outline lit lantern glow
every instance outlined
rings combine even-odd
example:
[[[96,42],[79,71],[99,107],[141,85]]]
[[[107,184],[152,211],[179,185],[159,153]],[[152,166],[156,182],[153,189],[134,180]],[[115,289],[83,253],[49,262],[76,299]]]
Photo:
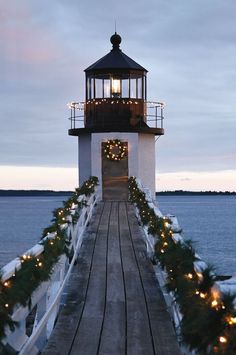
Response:
[[[112,78],[112,96],[115,97],[119,97],[121,93],[120,79],[116,79]]]
[[[227,343],[227,341],[226,337],[222,336],[221,337],[220,335],[219,340],[223,345],[223,343]]]

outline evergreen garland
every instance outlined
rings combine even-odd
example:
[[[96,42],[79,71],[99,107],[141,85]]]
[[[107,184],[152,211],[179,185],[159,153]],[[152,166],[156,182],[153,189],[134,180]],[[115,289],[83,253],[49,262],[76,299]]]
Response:
[[[214,288],[215,281],[218,277],[213,273],[213,268],[210,266],[199,272],[195,271],[194,262],[198,260],[191,241],[180,242],[175,240],[170,220],[155,215],[154,210],[150,208],[146,200],[145,193],[139,189],[134,176],[129,179],[129,185],[130,201],[135,204],[138,209],[142,224],[148,227],[148,232],[156,238],[155,251],[155,259],[167,273],[167,290],[173,294],[183,317],[181,323],[181,329],[182,339],[190,348],[198,351],[202,351],[206,354],[236,355],[236,312],[234,305],[235,295],[216,292]]]
[[[40,243],[44,246],[44,252],[38,256],[28,255],[20,255],[21,268],[15,271],[15,274],[9,279],[5,281],[0,281],[0,339],[5,338],[5,329],[7,325],[13,331],[18,324],[12,320],[11,315],[13,313],[14,307],[18,304],[25,306],[31,307],[31,296],[41,283],[48,280],[53,272],[53,268],[62,254],[66,254],[70,258],[73,251],[70,245],[70,241],[71,237],[68,238],[65,227],[70,223],[70,216],[73,224],[77,222],[81,210],[86,202],[78,202],[78,196],[83,195],[89,196],[94,192],[95,188],[98,184],[98,178],[92,177],[80,187],[76,189],[74,195],[64,202],[64,207],[55,209],[53,213],[52,225],[44,229]],[[46,238],[49,233],[55,233],[55,239]]]

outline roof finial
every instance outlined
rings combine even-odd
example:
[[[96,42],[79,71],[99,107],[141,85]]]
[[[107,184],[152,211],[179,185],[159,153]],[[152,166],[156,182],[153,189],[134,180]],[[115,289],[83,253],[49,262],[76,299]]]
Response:
[[[119,46],[122,40],[120,35],[115,32],[116,33],[112,35],[110,39],[111,42],[113,46],[113,50],[120,50]]]
[[[115,20],[115,34],[116,32],[116,18]]]

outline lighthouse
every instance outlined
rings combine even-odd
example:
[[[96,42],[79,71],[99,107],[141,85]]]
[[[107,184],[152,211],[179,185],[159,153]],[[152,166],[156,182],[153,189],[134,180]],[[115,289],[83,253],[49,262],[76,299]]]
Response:
[[[79,186],[92,175],[98,177],[102,190],[102,200],[128,200],[128,176],[134,176],[140,179],[145,186],[149,188],[154,196],[155,192],[155,142],[157,137],[164,134],[163,123],[163,103],[147,101],[147,70],[124,53],[120,47],[122,39],[116,32],[109,38],[112,45],[110,52],[85,69],[85,102],[73,102],[69,104],[71,112],[71,126],[68,132],[70,136],[78,136],[78,152]]]

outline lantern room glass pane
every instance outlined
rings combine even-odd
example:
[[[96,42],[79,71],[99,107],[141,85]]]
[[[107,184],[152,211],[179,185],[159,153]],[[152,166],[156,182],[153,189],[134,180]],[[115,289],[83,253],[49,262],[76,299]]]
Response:
[[[122,82],[122,87],[121,96],[124,98],[129,98],[129,79],[123,79]]]
[[[90,91],[89,89],[90,95],[90,99],[93,99],[94,97],[94,93],[95,95],[94,90],[94,78],[90,78]]]
[[[136,98],[136,78],[131,78],[130,81],[130,98]]]
[[[110,79],[104,79],[104,98],[110,98]]]
[[[137,97],[138,99],[142,99],[142,79],[141,77],[137,79]]]
[[[95,86],[96,94],[96,98],[103,98],[103,80],[101,79],[95,79]]]

